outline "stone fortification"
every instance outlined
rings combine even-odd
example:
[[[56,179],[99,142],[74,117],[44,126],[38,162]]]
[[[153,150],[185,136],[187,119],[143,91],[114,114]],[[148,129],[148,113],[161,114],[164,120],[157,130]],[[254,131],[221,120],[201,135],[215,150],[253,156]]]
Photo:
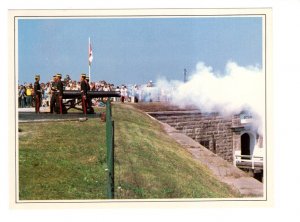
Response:
[[[160,121],[166,123],[195,140],[205,147],[229,162],[233,162],[233,155],[235,150],[239,150],[241,146],[240,141],[241,132],[245,131],[247,127],[246,125],[241,123],[239,115],[226,116],[222,116],[217,113],[202,113],[198,111],[166,111],[162,112],[150,112],[149,114]]]

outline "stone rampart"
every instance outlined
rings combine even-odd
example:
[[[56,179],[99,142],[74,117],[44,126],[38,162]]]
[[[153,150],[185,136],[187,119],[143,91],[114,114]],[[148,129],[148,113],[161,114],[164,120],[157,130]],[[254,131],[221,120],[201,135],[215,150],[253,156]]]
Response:
[[[239,115],[234,115],[226,117],[221,116],[217,113],[202,113],[198,111],[168,111],[166,112],[154,112],[149,114],[160,121],[166,123],[195,140],[208,149],[229,162],[233,163],[233,158],[234,150],[239,149],[240,145],[240,132],[244,127],[240,122]]]

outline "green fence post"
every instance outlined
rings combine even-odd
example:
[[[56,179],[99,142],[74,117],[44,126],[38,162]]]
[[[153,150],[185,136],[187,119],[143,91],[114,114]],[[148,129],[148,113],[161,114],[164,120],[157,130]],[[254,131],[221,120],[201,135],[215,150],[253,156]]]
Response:
[[[111,141],[110,139],[111,143],[110,156],[110,163],[109,161],[110,167],[111,184],[111,191],[112,195],[111,195],[112,197],[110,198],[114,199],[114,122],[112,119],[111,124]]]
[[[112,117],[111,112],[111,106],[110,99],[108,99],[106,103],[106,138],[107,152],[107,156],[108,176],[108,190],[107,195],[109,199],[113,199],[114,197],[114,123],[111,118]]]

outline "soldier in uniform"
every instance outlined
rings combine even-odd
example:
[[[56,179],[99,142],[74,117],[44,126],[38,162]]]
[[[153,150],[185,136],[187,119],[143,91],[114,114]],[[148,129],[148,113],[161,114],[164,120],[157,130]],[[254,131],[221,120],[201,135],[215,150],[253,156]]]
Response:
[[[55,94],[57,90],[57,85],[56,74],[55,76],[54,74],[53,79],[51,83],[51,93],[50,108],[50,113],[53,113],[55,106],[56,100],[56,96]]]
[[[38,76],[37,74],[35,77],[34,89],[35,103],[35,111],[36,113],[40,113],[40,109],[39,111],[41,104],[41,87],[39,82],[40,78],[39,74]]]
[[[87,103],[87,112],[90,114],[94,113],[94,109],[92,107],[92,102],[91,97],[90,99],[87,95],[87,101],[86,99]],[[87,91],[90,91],[91,90],[89,82],[89,78],[87,75],[86,79],[87,87]]]
[[[84,114],[86,114],[87,108],[87,99],[86,101],[87,97],[86,99],[88,88],[86,78],[86,74],[81,74],[80,84],[80,88],[82,96],[82,106]]]
[[[62,100],[64,87],[62,82],[61,80],[62,76],[61,74],[57,74],[56,76],[57,80],[57,96],[58,96],[57,100],[59,107],[59,113],[62,114]]]
[[[90,90],[89,77],[87,75],[86,79],[87,87],[87,91],[91,91]]]

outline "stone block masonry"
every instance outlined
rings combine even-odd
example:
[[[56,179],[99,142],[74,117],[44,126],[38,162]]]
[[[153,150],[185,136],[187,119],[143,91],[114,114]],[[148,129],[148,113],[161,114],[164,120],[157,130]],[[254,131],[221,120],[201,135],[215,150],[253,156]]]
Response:
[[[246,130],[247,126],[241,123],[239,115],[226,116],[222,116],[217,113],[202,113],[199,111],[164,111],[162,112],[150,112],[149,114],[160,121],[166,123],[180,132],[183,133],[196,141],[214,153],[231,163],[233,162],[234,150],[241,150],[241,133]]]

